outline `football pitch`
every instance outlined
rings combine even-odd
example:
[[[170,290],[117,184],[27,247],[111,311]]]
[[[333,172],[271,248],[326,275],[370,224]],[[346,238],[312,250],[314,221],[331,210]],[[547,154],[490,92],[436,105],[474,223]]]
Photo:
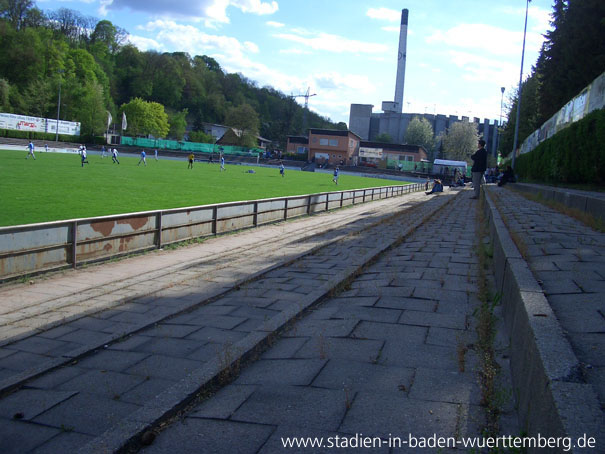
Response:
[[[405,184],[399,181],[344,175],[340,176],[338,186],[333,183],[331,174],[296,171],[287,169],[283,178],[277,168],[271,168],[226,164],[226,171],[221,172],[219,164],[194,163],[193,169],[188,169],[187,159],[177,160],[162,159],[155,161],[152,155],[147,157],[147,166],[137,165],[139,157],[119,156],[120,164],[113,164],[111,157],[88,154],[89,164],[81,166],[79,154],[51,153],[36,152],[36,160],[26,159],[27,151],[0,150],[0,226],[15,225],[152,210],[156,210],[234,201],[249,200],[332,191]]]

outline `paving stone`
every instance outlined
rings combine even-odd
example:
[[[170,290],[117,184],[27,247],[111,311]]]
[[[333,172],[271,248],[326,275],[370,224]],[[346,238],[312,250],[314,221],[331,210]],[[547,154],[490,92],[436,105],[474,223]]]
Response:
[[[416,344],[412,344],[398,340],[391,341],[387,340],[380,356],[379,363],[388,366],[393,365],[407,367],[424,367],[454,371],[458,370],[457,352],[455,346],[445,347],[434,345]]]
[[[144,452],[148,454],[173,452],[181,454],[222,453],[255,454],[266,441],[274,430],[274,426],[227,421],[219,421],[208,419],[188,418],[183,422],[177,422],[167,431],[161,432],[152,445],[146,448]]]
[[[268,320],[280,313],[278,311],[267,309],[251,307],[240,307],[233,311],[230,315],[234,317],[240,317],[246,319],[252,318],[253,319],[264,320]]]
[[[241,332],[210,327],[205,327],[188,336],[187,339],[198,340],[207,342],[222,343],[235,343],[245,337],[246,333]]]
[[[339,358],[329,360],[311,385],[322,388],[338,389],[342,390],[346,388],[350,391],[352,396],[354,392],[364,390],[378,392],[405,392],[410,389],[414,369],[394,366],[389,367],[371,362],[365,362],[353,361],[346,359]]]
[[[143,336],[157,337],[172,338],[183,338],[196,331],[201,327],[197,326],[166,323],[160,323],[162,324],[157,324],[138,333]]]
[[[81,345],[97,346],[107,341],[108,333],[101,332],[88,330],[84,329],[78,329],[58,338],[59,340],[78,343],[83,344]]]
[[[294,358],[296,352],[310,339],[307,337],[285,337],[277,340],[261,357],[261,359],[287,359]]]
[[[350,288],[368,289],[372,289],[386,287],[392,282],[392,278],[383,279],[370,280],[364,281],[355,281],[350,284]]]
[[[35,389],[21,389],[7,396],[0,401],[0,418],[11,419],[18,413],[22,413],[22,420],[30,420],[57,404],[73,396],[76,392],[54,391]]]
[[[29,387],[45,389],[52,389],[65,382],[71,379],[87,372],[87,370],[72,366],[66,366],[54,370],[43,375],[35,379],[29,381],[25,384]]]
[[[34,452],[36,454],[46,454],[69,453],[77,452],[80,447],[91,441],[93,437],[89,435],[73,432],[61,431],[59,434],[36,448]]]
[[[596,367],[605,367],[605,355],[603,355],[603,351],[605,351],[605,333],[602,332],[598,333],[576,333],[569,339],[572,345],[574,350],[585,364],[589,364]]]
[[[414,289],[413,296],[416,298],[421,298],[435,300],[446,300],[452,303],[456,302],[462,304],[466,303],[468,299],[466,292],[454,291],[453,290],[439,289],[417,287]]]
[[[450,347],[453,345],[458,346],[460,343],[464,345],[472,344],[476,342],[476,332],[473,330],[466,330],[437,327],[430,327],[428,333],[426,340],[426,344],[431,345],[437,345],[446,347]]]
[[[78,363],[78,367],[89,369],[109,370],[119,372],[123,371],[138,363],[150,355],[145,353],[131,351],[107,350],[100,351],[93,355],[88,356],[79,360]]]
[[[357,296],[363,297],[362,296],[395,297],[411,297],[414,291],[414,287],[398,287],[392,286],[390,287],[371,287],[359,288],[358,291]]]
[[[283,336],[290,337],[317,336],[322,335],[328,337],[344,337],[349,335],[353,330],[357,324],[357,320],[345,319],[315,320],[313,319],[303,319],[287,332]]]
[[[298,358],[318,358],[323,359],[338,358],[359,361],[366,361],[371,362],[376,361],[383,345],[383,341],[355,339],[356,338],[340,338],[317,336],[312,338],[294,355]]]
[[[43,424],[63,430],[72,431],[92,435],[98,435],[102,433],[136,410],[138,406],[121,402],[114,400],[88,394],[78,394],[65,401],[34,418],[34,422]]]
[[[177,358],[182,358],[186,357],[203,345],[205,341],[201,341],[192,339],[162,338],[147,338],[150,340],[146,343],[142,344],[137,347],[137,351],[174,357]]]
[[[242,372],[235,382],[237,384],[259,385],[274,384],[297,385],[309,385],[326,363],[325,359],[278,359],[274,360],[259,360],[251,365]]]
[[[199,362],[187,359],[158,355],[151,355],[132,367],[126,370],[126,373],[147,378],[148,377],[161,378],[171,380],[178,380],[200,367]]]
[[[363,297],[355,296],[351,297],[343,296],[342,294],[338,296],[340,297],[332,298],[327,303],[322,305],[322,307],[337,306],[341,307],[362,306],[373,307],[380,297],[375,296],[369,296]]]
[[[341,309],[335,316],[334,318],[360,320],[390,323],[396,323],[403,312],[399,310],[382,308],[364,307],[347,307]]]
[[[91,370],[59,385],[57,388],[68,391],[77,391],[83,393],[90,393],[117,400],[121,394],[141,383],[145,380],[145,377],[111,371],[99,370]]]
[[[375,306],[378,307],[406,310],[406,309],[413,310],[430,312],[434,312],[437,307],[437,301],[417,298],[399,297],[401,298],[393,297],[381,297]]]
[[[432,312],[414,311],[409,310],[403,312],[398,322],[402,324],[419,326],[438,327],[457,329],[464,329],[466,325],[466,317],[464,313],[448,314],[444,314]]]
[[[233,384],[220,390],[214,395],[200,405],[189,415],[193,417],[221,419],[228,419],[248,398],[259,387],[255,385],[241,385]]]
[[[26,352],[16,351],[15,354],[5,357],[0,360],[0,366],[4,368],[16,371],[24,371],[36,367],[41,364],[50,360],[51,359],[47,356],[40,355]]]
[[[478,385],[477,378],[473,372],[445,371],[441,369],[430,369],[422,367],[417,367],[416,374],[409,395],[410,398],[419,400],[441,402],[466,404],[471,405],[479,405],[481,398],[481,391]]]
[[[47,355],[50,351],[57,350],[64,347],[70,343],[34,336],[33,336],[11,344],[6,348],[42,355]]]
[[[340,423],[346,411],[346,397],[343,391],[312,388],[304,388],[293,386],[273,385],[257,389],[241,406],[232,416],[233,420],[262,424],[269,424],[276,425],[281,424],[294,425],[300,428],[313,428],[323,430],[336,430]]]
[[[410,326],[362,321],[354,330],[350,337],[359,339],[396,340],[409,344],[418,345],[423,343],[427,334],[427,327]]]
[[[174,381],[155,378],[149,378],[134,387],[127,390],[120,394],[119,399],[122,402],[137,404],[142,406],[146,404],[156,396],[162,393],[174,385]]]
[[[437,434],[446,437],[456,436],[457,404],[417,400],[406,397],[403,392],[383,393],[363,391],[358,393],[338,430],[348,433],[362,433],[367,436],[374,436],[387,437],[392,434],[410,434],[427,437]]]
[[[238,292],[233,294],[230,294],[224,298],[221,298],[221,305],[247,306],[252,307],[266,308],[275,302],[277,299],[270,296],[269,297],[246,295],[242,292]],[[262,293],[267,293],[263,291]]]
[[[42,332],[37,335],[43,338],[54,339],[63,336],[77,329],[70,326],[65,325],[61,325]]]
[[[24,421],[2,420],[0,423],[0,448],[3,454],[22,454],[31,450],[56,436],[60,431],[59,429],[37,425],[34,425]]]

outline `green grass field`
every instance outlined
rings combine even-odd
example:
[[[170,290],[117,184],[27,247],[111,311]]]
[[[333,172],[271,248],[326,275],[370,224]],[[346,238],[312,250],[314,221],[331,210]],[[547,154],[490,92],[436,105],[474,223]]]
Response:
[[[226,172],[219,172],[219,164],[195,163],[192,170],[187,169],[186,158],[180,161],[147,159],[147,167],[137,166],[138,158],[123,156],[119,157],[120,165],[112,164],[111,157],[102,158],[98,155],[89,155],[87,164],[82,169],[79,154],[43,153],[37,152],[35,161],[30,158],[26,160],[27,151],[0,150],[0,226],[14,225],[151,210],[165,209],[241,200],[250,200],[283,196],[401,184],[397,181],[341,175],[338,186],[334,185],[331,174],[291,171],[286,168],[285,178],[281,177],[277,168],[252,167],[237,165],[226,165]],[[255,169],[255,174],[245,173],[250,169]]]

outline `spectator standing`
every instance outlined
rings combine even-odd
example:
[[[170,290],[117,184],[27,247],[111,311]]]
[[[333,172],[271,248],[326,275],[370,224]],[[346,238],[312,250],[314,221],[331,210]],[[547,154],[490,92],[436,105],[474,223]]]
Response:
[[[483,182],[484,177],[484,173],[487,167],[487,152],[484,147],[486,143],[483,139],[479,139],[478,143],[479,149],[470,157],[473,161],[473,165],[471,169],[472,175],[472,180],[474,191],[474,195],[470,198],[474,199],[478,199],[480,194],[480,187]]]

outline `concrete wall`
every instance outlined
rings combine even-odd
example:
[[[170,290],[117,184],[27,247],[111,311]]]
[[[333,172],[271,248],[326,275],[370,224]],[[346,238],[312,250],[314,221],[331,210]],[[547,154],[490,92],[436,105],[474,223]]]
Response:
[[[414,184],[373,188],[219,204],[102,217],[5,227],[0,227],[0,281],[33,273],[69,267],[75,268],[79,265],[151,249],[160,248],[167,244],[253,227],[263,224],[379,199],[393,197],[423,189],[423,184]]]
[[[570,437],[574,441],[586,434],[597,438],[597,446],[603,446],[602,434],[605,423],[596,394],[591,385],[582,382],[579,362],[542,290],[509,234],[506,226],[489,194],[490,190],[483,186],[482,196],[484,204],[484,213],[489,221],[490,235],[495,248],[493,256],[497,289],[502,298],[504,320],[510,339],[510,359],[513,388],[522,429],[529,437]],[[528,449],[528,453],[561,453],[562,449],[536,449]],[[568,451],[574,453],[590,452],[576,447]]]

